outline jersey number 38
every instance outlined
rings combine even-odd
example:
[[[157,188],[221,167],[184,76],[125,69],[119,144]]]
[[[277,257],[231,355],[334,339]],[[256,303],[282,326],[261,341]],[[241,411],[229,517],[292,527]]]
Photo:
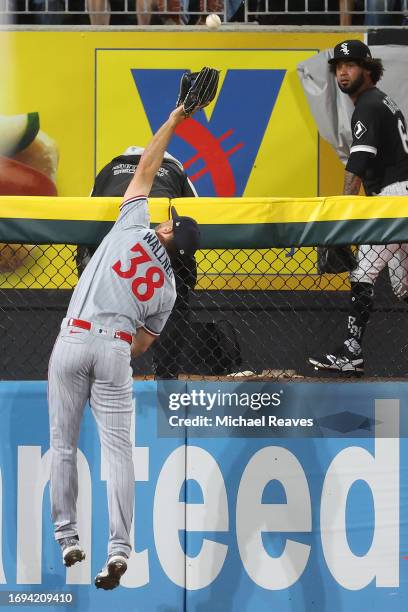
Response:
[[[122,269],[122,262],[119,260],[111,267],[119,277],[127,279],[133,279],[131,287],[133,293],[138,300],[144,302],[149,300],[153,297],[155,289],[163,287],[164,281],[164,274],[161,268],[153,265],[148,267],[145,272],[145,276],[136,276],[139,265],[152,261],[150,256],[145,250],[139,242],[129,250],[138,255],[131,258],[127,269]]]

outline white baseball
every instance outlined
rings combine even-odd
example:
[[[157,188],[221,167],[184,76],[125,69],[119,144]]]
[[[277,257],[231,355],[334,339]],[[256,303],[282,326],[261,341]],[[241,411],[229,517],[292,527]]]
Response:
[[[206,24],[209,29],[217,29],[219,28],[221,24],[221,20],[219,16],[215,13],[210,13],[206,18]]]

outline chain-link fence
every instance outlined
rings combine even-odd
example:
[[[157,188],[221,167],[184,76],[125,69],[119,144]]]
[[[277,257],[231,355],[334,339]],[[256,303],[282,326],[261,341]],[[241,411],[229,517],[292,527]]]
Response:
[[[408,268],[405,249],[366,247],[352,278],[367,291],[350,292],[349,274],[318,274],[316,248],[205,250],[197,253],[197,278],[191,281],[191,268],[175,267],[178,292],[176,305],[160,340],[141,358],[132,363],[135,376],[221,378],[226,376],[291,380],[300,377],[334,377],[330,369],[316,371],[307,359],[311,357],[330,366],[330,355],[341,357],[344,352],[344,340],[350,336],[350,317],[359,317],[367,327],[363,340],[364,367],[355,368],[367,377],[404,377],[408,370],[407,338],[408,314],[405,302],[405,272]],[[44,379],[47,375],[48,360],[77,279],[77,248],[71,245],[2,245],[0,249],[1,379]],[[368,299],[370,283],[384,267],[375,283],[374,300]],[[334,368],[336,376],[350,375],[349,367]]]
[[[361,25],[392,25],[396,26],[408,24],[408,11],[407,0],[214,0],[0,0],[0,17],[13,23],[23,24],[56,25],[182,25],[204,25],[206,15],[213,12],[218,13],[224,23],[237,22],[265,25]]]

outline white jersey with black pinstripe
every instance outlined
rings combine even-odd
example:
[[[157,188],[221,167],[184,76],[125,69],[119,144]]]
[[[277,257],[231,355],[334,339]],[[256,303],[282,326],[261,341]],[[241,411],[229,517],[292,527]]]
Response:
[[[147,199],[143,196],[136,196],[123,202],[119,217],[94,254],[81,277],[71,299],[67,313],[68,318],[75,318],[95,322],[106,327],[133,333],[141,326],[154,335],[160,335],[175,302],[176,292],[173,271],[167,252],[158,239],[155,232],[149,228],[150,220],[147,205]]]

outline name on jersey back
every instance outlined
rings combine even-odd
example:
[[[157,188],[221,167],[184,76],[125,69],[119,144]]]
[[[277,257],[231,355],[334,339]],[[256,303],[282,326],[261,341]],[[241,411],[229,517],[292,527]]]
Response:
[[[155,234],[151,232],[147,232],[143,237],[143,241],[147,243],[150,249],[157,259],[162,266],[165,272],[169,278],[173,278],[173,271],[170,260],[165,249]]]
[[[394,115],[400,111],[399,107],[396,104],[389,96],[385,96],[382,101],[389,109],[392,113]]]

